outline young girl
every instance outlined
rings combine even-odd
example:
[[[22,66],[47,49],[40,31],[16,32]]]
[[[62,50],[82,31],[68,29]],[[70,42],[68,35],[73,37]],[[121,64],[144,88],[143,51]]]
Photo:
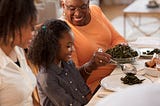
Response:
[[[71,56],[74,48],[73,47],[74,37],[73,39],[73,34],[70,27],[64,21],[54,19],[56,20],[50,20],[45,22],[41,27],[33,41],[30,48],[29,47],[28,56],[29,58],[34,64],[39,66],[39,72],[37,77],[38,83],[38,88],[40,99],[40,104],[43,106],[70,106],[68,105],[76,106],[80,106],[84,105],[88,102],[90,93],[89,89],[78,70],[76,69],[74,64],[72,60],[71,61]],[[82,74],[83,72],[85,71],[81,70]]]
[[[36,20],[36,14],[37,12],[33,0],[0,0],[0,106],[33,106],[32,93],[36,85],[36,78],[27,64],[25,56],[24,49],[28,47],[32,38],[32,34]]]

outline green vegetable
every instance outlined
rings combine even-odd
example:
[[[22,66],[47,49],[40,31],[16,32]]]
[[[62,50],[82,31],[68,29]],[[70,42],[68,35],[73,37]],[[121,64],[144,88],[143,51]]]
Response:
[[[147,53],[145,54],[149,55],[153,55],[154,53],[159,54],[160,53],[160,49],[155,48],[155,49],[151,51],[147,51]]]
[[[128,45],[124,45],[118,44],[120,45],[117,45],[113,48],[107,50],[106,53],[110,54],[112,57],[113,58],[129,58],[138,56],[138,52],[134,50],[129,46]]]
[[[139,80],[141,79],[136,78],[138,77],[134,75],[136,74],[129,73],[128,72],[124,78],[122,76],[121,79],[122,80],[124,84],[133,85],[134,84],[138,84],[142,83],[145,79]]]

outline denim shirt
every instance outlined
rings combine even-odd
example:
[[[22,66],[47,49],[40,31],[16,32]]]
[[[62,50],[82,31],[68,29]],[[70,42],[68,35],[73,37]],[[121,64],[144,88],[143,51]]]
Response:
[[[38,90],[40,97],[40,102],[42,106],[82,106],[88,103],[87,102],[86,96],[90,91],[84,80],[79,72],[75,67],[74,63],[71,61],[67,62],[62,62],[62,64],[63,68],[59,68],[57,65],[53,64],[48,67],[46,71],[44,68],[40,68],[40,72],[39,72],[37,77],[38,83]]]

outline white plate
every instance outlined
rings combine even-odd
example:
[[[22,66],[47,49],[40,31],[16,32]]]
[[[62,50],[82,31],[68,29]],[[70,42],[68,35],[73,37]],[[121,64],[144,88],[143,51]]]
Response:
[[[116,75],[111,75],[102,79],[101,82],[101,86],[108,90],[115,91],[119,91],[124,89],[128,87],[128,86],[132,86],[133,85],[124,84],[121,80],[120,78],[125,76],[125,74],[120,74]],[[136,75],[140,80],[142,79],[146,79],[140,84],[139,85],[148,83],[152,83],[152,81],[146,77],[144,76]]]
[[[160,75],[160,71],[159,71],[155,68],[147,68],[149,67],[141,69],[141,70],[145,72],[145,74],[155,77],[159,77]]]
[[[143,52],[151,51],[155,49],[153,48],[142,48],[138,50],[142,53],[140,53],[140,57],[147,59],[150,59],[154,56],[152,55],[143,54]]]

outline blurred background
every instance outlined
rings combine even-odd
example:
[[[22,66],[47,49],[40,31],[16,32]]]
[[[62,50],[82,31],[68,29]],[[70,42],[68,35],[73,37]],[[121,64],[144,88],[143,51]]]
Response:
[[[141,20],[141,26],[138,26],[139,29],[138,30],[137,29],[133,23],[130,23],[127,19],[126,24],[126,26],[124,27],[124,9],[131,5],[132,4],[137,0],[90,0],[90,4],[93,4],[99,6],[102,10],[106,16],[111,22],[112,24],[119,33],[126,38],[129,42],[133,42],[137,40],[138,38],[142,37],[146,37],[150,39],[150,37],[155,38],[160,40],[160,6],[158,7],[159,14],[151,15],[150,14],[148,15],[141,16],[140,22]],[[60,7],[60,0],[35,0],[35,3],[38,10],[38,23],[41,23],[46,20],[52,18],[59,18],[62,14],[63,13]],[[137,21],[137,17],[136,16],[132,16],[132,20]],[[148,2],[152,0],[139,0],[140,1],[144,1]],[[160,4],[160,0],[154,0],[152,1],[156,1]],[[124,35],[124,28],[125,28],[126,32]],[[142,30],[142,32],[140,31],[139,30]],[[140,6],[142,5],[140,4],[139,4]],[[145,34],[143,33],[144,31],[145,33]],[[153,7],[152,9],[154,9]],[[135,23],[137,23],[136,21]],[[146,7],[147,9],[147,6]]]

